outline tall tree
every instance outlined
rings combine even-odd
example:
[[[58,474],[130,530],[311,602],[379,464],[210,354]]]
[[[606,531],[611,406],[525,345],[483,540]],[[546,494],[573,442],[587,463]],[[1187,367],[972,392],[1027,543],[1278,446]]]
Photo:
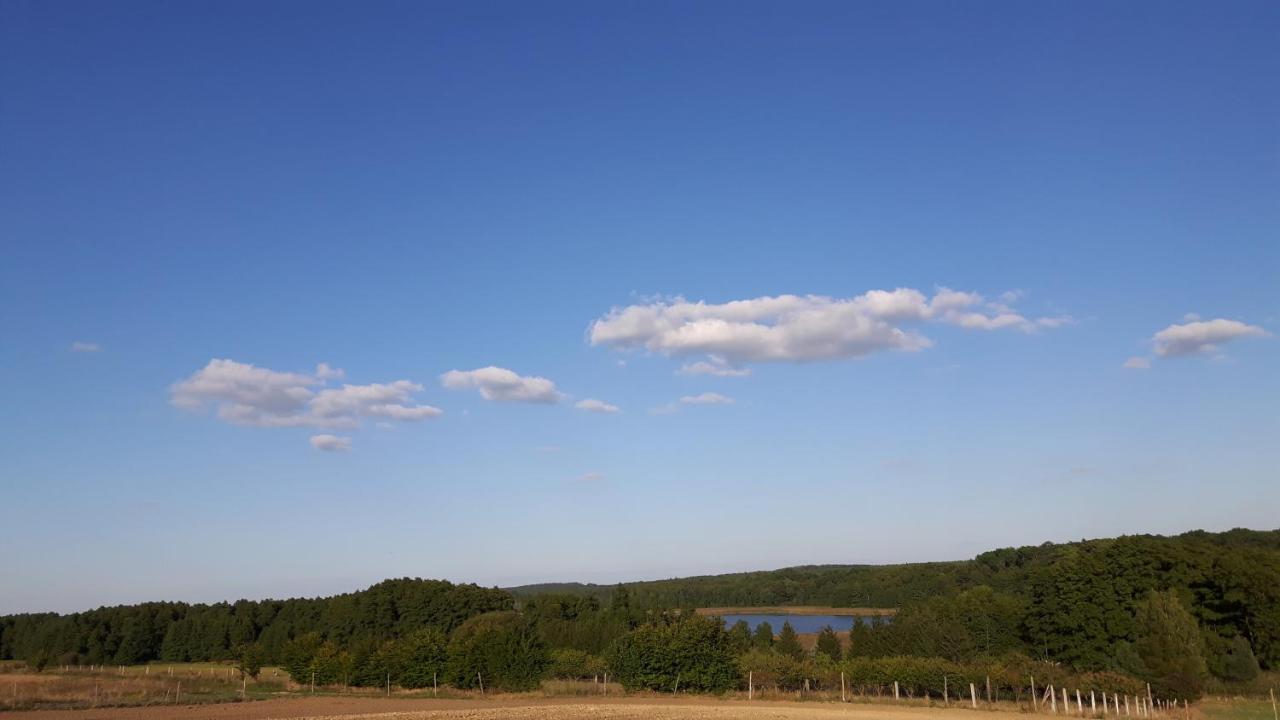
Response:
[[[840,639],[832,627],[828,625],[822,628],[818,635],[816,645],[816,654],[819,656],[824,656],[835,662],[841,661],[843,654]]]
[[[1177,699],[1195,700],[1201,695],[1208,673],[1203,653],[1203,641],[1200,630],[1191,614],[1185,608],[1174,591],[1151,591],[1138,609],[1136,620],[1138,631],[1135,649],[1147,671],[1147,679],[1160,694]]]
[[[772,648],[774,644],[774,636],[771,625],[766,621],[761,621],[756,627],[753,639],[753,644],[755,648],[763,650],[768,650]]]
[[[774,648],[781,654],[798,660],[803,658],[806,653],[800,644],[796,633],[794,629],[788,621],[785,620]]]

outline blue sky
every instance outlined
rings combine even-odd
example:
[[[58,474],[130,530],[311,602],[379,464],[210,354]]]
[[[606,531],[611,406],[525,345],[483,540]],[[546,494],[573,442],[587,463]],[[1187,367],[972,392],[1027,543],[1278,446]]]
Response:
[[[335,593],[404,574],[501,585],[554,580],[612,581],[808,564],[959,559],[993,547],[1129,533],[1279,526],[1280,275],[1279,6],[1268,2],[1198,3],[54,3],[0,2],[0,499],[0,612],[73,609],[150,599],[208,600]],[[578,409],[589,398],[620,412]]]

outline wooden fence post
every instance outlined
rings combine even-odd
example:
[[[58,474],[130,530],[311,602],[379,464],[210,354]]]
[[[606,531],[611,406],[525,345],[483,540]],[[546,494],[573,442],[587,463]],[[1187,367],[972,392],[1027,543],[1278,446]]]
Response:
[[[971,682],[970,684],[971,696],[971,704],[972,708],[977,709],[976,695],[976,691],[975,684]]]
[[[749,700],[753,699],[754,686],[753,679],[753,671],[749,671]],[[843,680],[843,673],[842,678]]]
[[[900,700],[899,689],[899,684],[896,679],[894,682],[894,697],[895,701]]]
[[[844,671],[841,671],[841,703],[846,702],[846,684],[845,675]]]
[[[480,672],[478,670],[477,675],[479,684],[479,688],[482,695],[484,694],[483,680]]]

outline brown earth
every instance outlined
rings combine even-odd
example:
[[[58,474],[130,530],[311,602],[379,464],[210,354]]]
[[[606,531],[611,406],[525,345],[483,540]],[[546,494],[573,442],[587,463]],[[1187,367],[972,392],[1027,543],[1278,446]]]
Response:
[[[602,698],[585,701],[580,699],[528,697],[478,700],[314,697],[310,698],[286,698],[253,702],[203,705],[0,712],[0,720],[279,720],[290,719],[329,720],[365,718],[383,720],[731,720],[738,718],[757,720],[935,720],[950,715],[969,720],[1008,720],[1008,713],[1000,712],[897,706],[877,704],[721,700],[708,697],[667,698],[647,697]]]

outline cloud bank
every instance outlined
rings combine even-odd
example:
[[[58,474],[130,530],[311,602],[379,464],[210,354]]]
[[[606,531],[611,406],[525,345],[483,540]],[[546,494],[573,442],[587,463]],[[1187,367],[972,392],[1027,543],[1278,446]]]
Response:
[[[624,350],[642,349],[666,356],[707,356],[707,361],[685,365],[684,372],[700,374],[742,375],[741,364],[768,362],[804,362],[856,358],[883,351],[919,352],[933,343],[911,324],[936,323],[983,331],[1012,330],[1027,333],[1071,323],[1070,317],[1029,318],[1010,307],[1017,294],[1006,294],[996,301],[988,301],[978,294],[941,288],[931,297],[915,289],[901,288],[890,291],[874,290],[849,298],[785,295],[719,303],[691,302],[679,297],[612,309],[589,327],[589,343]]]
[[[521,376],[509,369],[491,366],[468,371],[452,370],[440,376],[442,384],[445,388],[455,390],[475,388],[485,400],[504,402],[516,402],[550,404],[559,402],[564,396],[556,388],[554,382],[544,377],[530,376]]]

